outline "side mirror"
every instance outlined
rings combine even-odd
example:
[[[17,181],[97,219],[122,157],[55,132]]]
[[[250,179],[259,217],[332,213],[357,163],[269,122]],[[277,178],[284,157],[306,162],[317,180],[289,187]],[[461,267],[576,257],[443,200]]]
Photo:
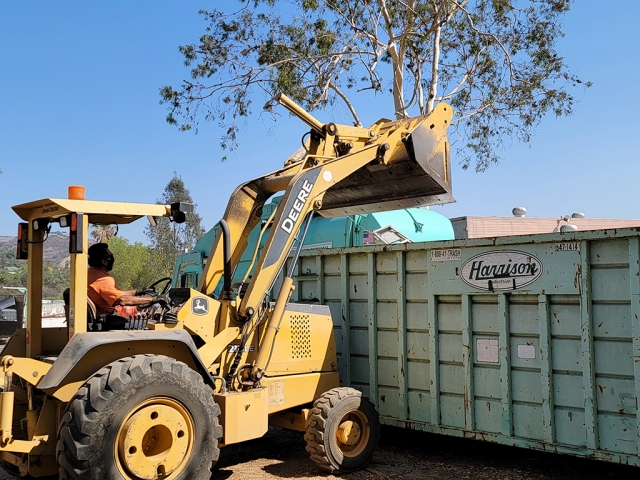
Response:
[[[174,222],[178,223],[178,224],[186,222],[186,213],[192,213],[196,210],[194,204],[183,202],[177,202],[171,204],[171,216]]]
[[[50,223],[49,219],[40,218],[38,219],[34,219],[32,222],[32,226],[34,230],[44,230],[48,233],[50,229]]]
[[[186,213],[181,211],[177,211],[172,214],[172,218],[174,222],[180,224],[185,222],[186,220]]]
[[[70,226],[69,249],[69,253],[72,254],[82,253],[83,251],[83,214],[74,212],[70,214]]]
[[[28,223],[19,223],[18,226],[17,244],[16,255],[16,259],[28,259]]]

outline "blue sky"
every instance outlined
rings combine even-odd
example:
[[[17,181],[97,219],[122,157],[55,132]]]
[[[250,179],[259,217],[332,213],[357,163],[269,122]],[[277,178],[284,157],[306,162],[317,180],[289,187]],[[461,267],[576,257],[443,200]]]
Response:
[[[180,132],[165,122],[166,108],[159,104],[158,89],[166,84],[176,85],[189,74],[176,47],[196,41],[206,26],[198,11],[218,3],[193,0],[142,2],[61,1],[57,2],[4,0],[0,4],[0,169],[0,235],[15,235],[18,219],[10,206],[44,197],[65,197],[68,184],[85,185],[88,199],[154,203],[176,169],[184,180],[208,229],[221,217],[231,192],[239,183],[280,167],[285,158],[297,148],[306,129],[299,121],[283,116],[274,124],[256,114],[242,130],[241,148],[224,163],[220,161],[219,130],[215,124],[202,124],[198,135]],[[448,217],[468,215],[509,215],[513,206],[524,205],[530,216],[558,217],[580,210],[592,218],[640,218],[638,180],[640,172],[637,137],[639,131],[637,78],[640,41],[640,3],[626,0],[613,9],[603,9],[601,2],[579,0],[565,18],[565,37],[558,48],[574,74],[595,84],[590,89],[573,91],[579,102],[572,117],[546,118],[528,147],[515,142],[502,152],[503,163],[482,174],[453,167],[455,204],[434,208]],[[391,115],[391,98],[382,98],[361,115],[365,124]],[[120,231],[131,240],[144,240],[141,221]],[[326,111],[314,113],[322,121],[347,121]]]

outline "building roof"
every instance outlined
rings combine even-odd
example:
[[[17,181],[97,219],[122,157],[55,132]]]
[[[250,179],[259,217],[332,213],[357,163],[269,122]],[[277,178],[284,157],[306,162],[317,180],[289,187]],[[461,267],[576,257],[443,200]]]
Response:
[[[522,235],[560,232],[562,225],[573,225],[580,231],[636,227],[640,227],[640,220],[626,219],[599,219],[562,217],[554,218],[532,217],[508,217],[486,216],[465,216],[451,219],[456,239],[502,237],[500,236]]]

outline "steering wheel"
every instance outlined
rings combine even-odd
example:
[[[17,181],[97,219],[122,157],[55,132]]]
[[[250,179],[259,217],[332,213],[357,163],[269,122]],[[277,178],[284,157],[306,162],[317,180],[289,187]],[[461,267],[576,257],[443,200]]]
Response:
[[[144,289],[146,294],[150,296],[164,295],[168,293],[171,287],[172,277],[165,277],[158,280],[149,286]],[[165,282],[165,284],[162,289],[155,288],[162,283]]]
[[[148,296],[155,297],[159,295],[166,295],[169,291],[171,287],[172,277],[165,277],[158,280],[143,290],[143,295]],[[152,306],[154,302],[151,302],[146,304],[138,305],[138,307],[144,309]],[[162,289],[156,288],[164,282]],[[165,308],[166,311],[170,310]]]

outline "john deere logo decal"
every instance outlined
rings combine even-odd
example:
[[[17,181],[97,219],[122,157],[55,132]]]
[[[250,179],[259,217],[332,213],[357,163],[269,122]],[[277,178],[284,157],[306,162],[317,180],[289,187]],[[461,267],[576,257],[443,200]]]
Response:
[[[514,251],[494,251],[477,255],[468,260],[461,268],[460,276],[463,281],[474,288],[491,291],[515,290],[530,284],[537,280],[542,273],[543,267],[541,261],[536,257],[526,252]]]
[[[199,297],[192,299],[192,303],[191,306],[193,314],[198,315],[205,315],[209,312],[208,300],[203,297]]]

